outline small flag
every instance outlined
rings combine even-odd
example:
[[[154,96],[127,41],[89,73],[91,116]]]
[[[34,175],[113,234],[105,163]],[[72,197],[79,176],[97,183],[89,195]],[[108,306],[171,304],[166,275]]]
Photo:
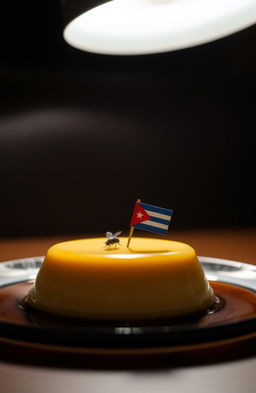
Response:
[[[142,230],[153,232],[160,234],[164,234],[167,233],[173,212],[173,210],[147,204],[137,201],[134,210],[131,222],[131,227]]]

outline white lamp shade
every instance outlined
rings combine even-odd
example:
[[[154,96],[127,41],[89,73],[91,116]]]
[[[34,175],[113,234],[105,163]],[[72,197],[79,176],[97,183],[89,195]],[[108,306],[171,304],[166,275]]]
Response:
[[[119,55],[126,55],[147,54],[170,51],[189,47],[212,41],[234,33],[256,23],[256,0],[114,0],[89,10],[72,20],[66,27],[64,31],[64,37],[67,42],[74,47],[83,50],[96,53]]]

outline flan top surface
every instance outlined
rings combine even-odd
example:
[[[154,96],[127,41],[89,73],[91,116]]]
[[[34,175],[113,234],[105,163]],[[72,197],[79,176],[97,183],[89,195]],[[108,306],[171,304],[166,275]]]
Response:
[[[188,259],[196,257],[194,249],[188,245],[183,243],[168,240],[145,238],[134,238],[132,239],[129,247],[126,248],[127,238],[121,237],[120,239],[120,244],[108,246],[105,245],[106,238],[84,239],[64,242],[56,244],[49,249],[47,253],[47,258],[61,259],[61,263],[70,262],[70,259],[78,263],[82,261],[93,262],[97,259],[97,263],[101,262],[105,263],[126,263],[133,264],[133,262],[140,265],[146,262],[154,262],[156,258],[161,262],[173,260],[177,263],[178,262],[182,263]]]

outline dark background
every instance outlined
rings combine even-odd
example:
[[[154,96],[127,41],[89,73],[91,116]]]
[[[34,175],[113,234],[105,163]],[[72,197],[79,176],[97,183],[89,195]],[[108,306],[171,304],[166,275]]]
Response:
[[[0,35],[0,198],[0,236],[22,236],[96,232],[102,233],[106,230],[127,230],[135,200],[140,197],[144,202],[174,209],[173,228],[244,227],[255,226],[256,213],[254,184],[256,164],[254,136],[255,128],[255,47],[256,29],[253,27],[221,40],[197,47],[165,54],[129,57],[92,55],[69,47],[63,40],[61,8],[57,0],[32,1],[2,0]]]

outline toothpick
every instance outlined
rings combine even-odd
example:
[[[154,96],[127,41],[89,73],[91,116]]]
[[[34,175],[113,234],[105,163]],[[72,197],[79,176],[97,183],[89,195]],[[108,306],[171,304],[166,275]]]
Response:
[[[130,242],[133,235],[134,230],[134,226],[131,226],[128,239],[127,244],[127,249],[129,246]],[[137,203],[140,203],[141,201],[141,199],[137,199]]]

